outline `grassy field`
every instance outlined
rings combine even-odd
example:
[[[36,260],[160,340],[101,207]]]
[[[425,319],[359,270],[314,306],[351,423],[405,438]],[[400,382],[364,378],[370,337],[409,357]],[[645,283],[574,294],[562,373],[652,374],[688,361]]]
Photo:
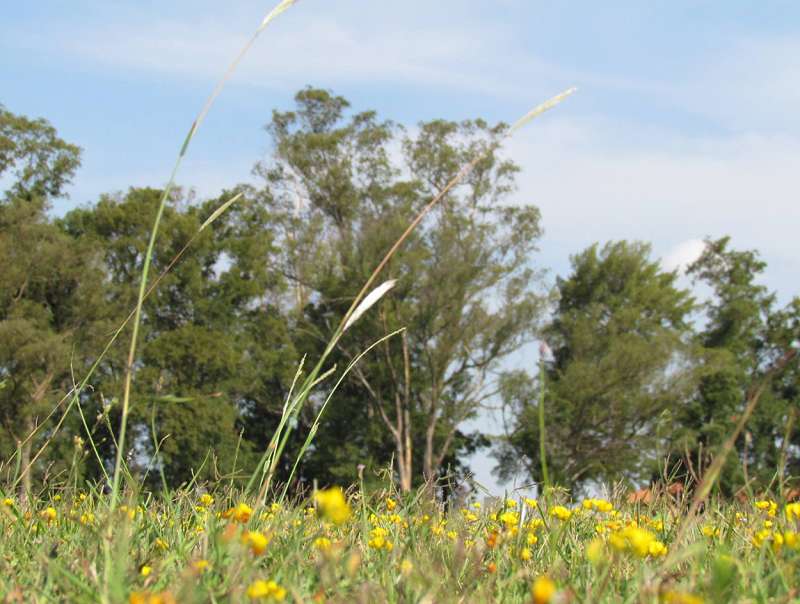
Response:
[[[178,602],[630,602],[797,602],[800,579],[800,503],[782,505],[768,499],[731,503],[709,503],[701,514],[689,519],[685,505],[665,495],[648,504],[602,499],[571,500],[555,489],[542,500],[465,501],[446,510],[423,492],[404,498],[388,491],[364,498],[356,488],[347,493],[331,488],[297,503],[256,505],[227,493],[176,493],[168,497],[132,499],[109,514],[108,498],[94,493],[56,491],[28,504],[7,497],[2,504],[2,568],[0,590],[8,603],[41,601],[161,603]],[[110,556],[103,558],[104,539],[111,538]]]
[[[425,216],[483,157],[469,161],[409,224],[357,294],[321,356],[306,373],[299,367],[277,428],[245,493],[228,489],[164,491],[159,495],[138,493],[135,480],[126,481],[125,451],[141,314],[146,298],[194,241],[196,234],[151,283],[149,277],[161,217],[187,149],[222,88],[258,35],[296,0],[282,0],[264,19],[226,71],[191,125],[160,203],[144,259],[136,306],[107,344],[84,379],[74,387],[26,440],[48,425],[46,447],[69,413],[80,408],[79,401],[100,361],[129,324],[131,330],[113,472],[106,476],[107,492],[48,487],[37,496],[13,497],[38,456],[21,464],[21,451],[4,463],[17,468],[0,497],[0,596],[7,602],[128,602],[138,604],[209,602],[578,602],[792,602],[800,595],[800,504],[752,498],[748,501],[678,500],[666,495],[631,504],[622,493],[606,499],[572,500],[567,492],[547,488],[541,500],[513,499],[441,503],[427,489],[400,497],[388,482],[385,491],[365,494],[361,488],[320,490],[305,500],[265,501],[251,494],[277,493],[273,482],[288,436],[314,388],[334,372],[325,362],[347,329],[391,288],[395,281],[377,281],[386,265]],[[757,390],[699,488],[709,491],[758,400]],[[295,462],[295,468],[315,436],[320,416],[353,365],[349,365],[329,390]],[[531,110],[509,129],[507,137],[574,91],[570,89]],[[199,229],[199,234],[239,197],[226,201]],[[47,422],[58,410],[62,416],[54,429]],[[379,338],[358,359],[398,331]],[[88,435],[101,469],[107,471]],[[543,409],[540,424],[545,435]]]

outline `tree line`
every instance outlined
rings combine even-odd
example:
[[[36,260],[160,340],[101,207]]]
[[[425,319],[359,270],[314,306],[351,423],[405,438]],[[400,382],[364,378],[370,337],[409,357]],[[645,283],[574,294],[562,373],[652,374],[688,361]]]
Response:
[[[131,411],[128,468],[152,488],[175,487],[191,479],[241,481],[250,475],[276,426],[302,359],[317,359],[362,283],[413,217],[467,161],[483,156],[466,179],[449,192],[386,268],[398,285],[348,331],[330,359],[339,372],[383,335],[405,328],[361,359],[339,388],[299,469],[297,481],[348,484],[387,468],[404,492],[432,479],[467,476],[467,455],[493,443],[500,477],[522,474],[540,482],[543,450],[554,482],[575,489],[622,480],[638,484],[664,474],[682,481],[700,476],[744,408],[746,392],[800,336],[800,297],[783,307],[759,281],[767,267],[755,250],[737,250],[728,237],[711,239],[686,274],[709,295],[702,302],[680,284],[678,272],[664,271],[645,242],[621,241],[596,244],[572,256],[570,272],[549,287],[536,255],[543,228],[539,208],[515,198],[518,166],[495,151],[508,126],[480,120],[423,122],[412,133],[370,111],[356,112],[342,96],[309,87],[297,93],[292,110],[274,111],[266,129],[273,153],[253,167],[257,184],[237,184],[213,199],[199,200],[186,189],[175,192],[163,217],[152,270],[160,278],[144,308]],[[0,106],[0,454],[7,471],[31,465],[26,485],[57,476],[100,481],[113,465],[125,350],[113,345],[101,360],[73,413],[50,413],[98,359],[105,343],[135,306],[140,270],[161,190],[131,187],[54,218],[50,209],[78,173],[81,149],[62,140],[49,122],[18,115]],[[797,474],[800,456],[798,369],[794,364],[772,377],[723,474],[722,487],[729,494],[744,486],[756,489]],[[462,427],[501,403],[510,418],[507,434],[497,437]],[[507,370],[507,361],[538,340],[550,347],[538,371]],[[300,448],[324,397],[320,393],[297,419],[287,460]],[[239,199],[204,229],[208,217],[235,195]],[[542,402],[547,413],[543,449],[537,419]]]

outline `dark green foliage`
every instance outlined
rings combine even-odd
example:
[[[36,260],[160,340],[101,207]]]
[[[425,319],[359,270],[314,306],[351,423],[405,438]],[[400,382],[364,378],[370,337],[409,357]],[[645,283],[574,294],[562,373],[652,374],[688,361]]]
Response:
[[[676,283],[676,274],[662,271],[645,244],[622,242],[590,247],[572,258],[572,274],[557,281],[560,297],[551,321],[541,330],[547,299],[532,261],[542,231],[537,207],[510,203],[517,166],[496,153],[507,126],[481,121],[421,123],[412,135],[371,112],[351,113],[347,100],[311,87],[298,93],[294,111],[275,112],[267,129],[275,146],[271,158],[255,166],[264,187],[243,186],[203,202],[176,190],[166,209],[155,246],[151,284],[176,256],[184,253],[145,302],[134,375],[128,467],[152,486],[176,486],[191,479],[247,477],[273,433],[302,355],[313,365],[364,282],[417,213],[472,159],[481,158],[464,180],[440,201],[387,265],[380,280],[397,279],[396,287],[346,331],[329,360],[339,371],[384,334],[406,329],[365,356],[336,392],[297,476],[300,482],[352,483],[363,464],[367,483],[391,465],[404,492],[425,480],[466,475],[465,457],[488,444],[485,434],[462,431],[498,393],[511,410],[511,433],[499,453],[501,476],[521,471],[539,480],[538,399],[545,385],[546,451],[553,482],[572,487],[627,478],[635,482],[667,473],[678,479],[697,479],[737,422],[750,389],[764,380],[772,364],[800,339],[800,298],[778,309],[775,296],[757,282],[766,267],[755,252],[731,250],[728,238],[712,241],[688,274],[712,292],[701,309]],[[53,199],[63,196],[80,162],[80,149],[61,140],[48,122],[17,116],[0,107],[0,270],[0,459],[26,467],[45,439],[55,436],[26,479],[62,471],[76,454],[75,477],[100,479],[113,458],[128,332],[109,350],[80,399],[79,415],[46,417],[86,371],[134,306],[147,242],[162,191],[136,187],[54,220],[47,213]],[[722,476],[722,490],[761,489],[800,472],[800,371],[795,363],[772,377]],[[537,336],[543,337],[554,353],[545,364],[543,384],[523,372],[504,372],[502,361]],[[285,478],[333,380],[319,384],[298,419],[277,477]],[[244,196],[201,231],[204,221],[236,193]],[[79,440],[93,437],[99,460]],[[688,321],[700,309],[699,329]]]
[[[277,418],[296,363],[286,324],[275,303],[282,287],[282,279],[270,269],[273,251],[268,214],[248,199],[242,199],[204,230],[147,301],[143,315],[141,356],[137,362],[132,410],[135,457],[143,467],[154,463],[173,486],[191,478],[205,460],[201,477],[230,474],[238,451],[237,473],[252,470],[255,457],[268,438]],[[93,240],[103,249],[109,282],[105,290],[121,321],[134,304],[137,281],[149,230],[161,192],[154,189],[132,189],[123,197],[105,196],[94,208],[71,211],[62,222],[64,229],[78,240]],[[178,193],[165,212],[155,254],[154,266],[156,275],[190,241],[206,218],[232,194],[224,193],[222,198],[191,206]],[[101,397],[113,401],[119,393],[124,359],[122,346],[103,365],[92,396],[100,410]],[[153,427],[161,445],[155,461]],[[104,448],[109,459],[114,449]]]
[[[80,161],[79,149],[58,138],[53,128],[45,120],[29,120],[0,108],[0,176],[9,184],[0,203],[0,365],[0,379],[5,383],[0,395],[1,457],[8,460],[19,443],[25,442],[19,452],[20,469],[27,467],[33,451],[53,424],[49,421],[34,439],[25,438],[41,423],[71,384],[72,373],[85,371],[89,345],[107,328],[98,250],[86,242],[76,243],[51,223],[46,213],[52,198],[62,195]],[[57,458],[56,470],[63,469],[63,459]]]
[[[662,271],[649,257],[649,245],[625,242],[608,243],[601,250],[596,244],[572,258],[572,274],[558,280],[560,299],[552,321],[544,332],[553,357],[546,362],[545,388],[547,462],[553,482],[572,488],[591,481],[610,482],[624,476],[636,479],[648,472],[657,455],[659,430],[671,431],[670,413],[680,405],[694,384],[689,343],[691,332],[687,319],[694,306],[690,295],[675,285],[676,274]],[[521,372],[504,380],[503,397],[513,411],[513,428],[505,448],[500,452],[498,472],[506,477],[521,469],[539,481],[538,384]]]
[[[767,266],[754,251],[737,251],[729,247],[729,237],[707,242],[705,253],[689,268],[689,274],[710,288],[713,294],[705,306],[705,326],[695,337],[715,366],[701,379],[696,395],[690,399],[681,416],[682,438],[675,438],[674,458],[682,458],[678,471],[683,474],[697,473],[708,464],[715,450],[729,435],[745,405],[748,392],[763,380],[768,369],[800,335],[800,303],[797,298],[783,310],[776,309],[776,297],[757,281]],[[765,488],[776,474],[783,448],[793,468],[797,463],[797,452],[785,447],[786,428],[800,407],[797,388],[798,376],[796,367],[789,367],[783,374],[776,376],[762,396],[745,432],[737,443],[738,456],[731,457],[721,478],[721,487],[729,494],[744,484],[746,471],[753,482],[749,488]]]

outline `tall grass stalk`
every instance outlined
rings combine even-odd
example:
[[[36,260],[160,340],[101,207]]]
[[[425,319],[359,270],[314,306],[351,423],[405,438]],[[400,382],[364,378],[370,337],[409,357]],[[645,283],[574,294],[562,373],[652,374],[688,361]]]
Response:
[[[406,329],[403,327],[388,334],[382,337],[373,343],[353,359],[342,373],[337,381],[332,388],[321,406],[309,431],[305,441],[296,458],[289,476],[280,497],[281,501],[285,500],[288,488],[293,478],[300,461],[311,444],[318,430],[320,421],[323,414],[334,394],[343,381],[359,361],[374,348],[394,336],[399,334]]]
[[[131,340],[125,371],[120,427],[110,500],[110,509],[114,510],[118,500],[122,459],[124,454],[124,449],[130,402],[130,393],[141,318],[141,312],[144,300],[154,247],[157,239],[161,219],[169,196],[175,185],[175,179],[190,144],[216,99],[242,59],[252,46],[257,38],[272,20],[291,6],[297,0],[282,0],[265,18],[231,63],[212,91],[192,124],[180,149],[168,181],[162,193],[146,251],[142,269],[137,302],[134,313]]]
[[[125,371],[120,425],[118,436],[117,450],[112,481],[109,505],[108,537],[105,549],[106,554],[104,600],[108,600],[110,569],[110,547],[113,516],[119,497],[121,470],[124,453],[128,418],[130,407],[130,394],[141,319],[141,315],[153,253],[158,234],[160,222],[170,194],[175,185],[175,179],[190,144],[217,97],[220,93],[242,59],[260,34],[274,18],[289,8],[297,0],[282,0],[275,8],[266,15],[259,26],[234,59],[210,94],[191,126],[180,149],[168,181],[162,193],[146,251],[142,268],[137,302],[134,313],[131,339]]]
[[[544,487],[543,494],[548,491],[550,484],[548,473],[546,458],[546,449],[545,440],[546,436],[545,423],[545,399],[546,385],[545,380],[546,376],[545,372],[544,347],[540,348],[539,369],[539,373],[540,391],[538,405],[539,438],[540,460],[542,476],[542,480]]]

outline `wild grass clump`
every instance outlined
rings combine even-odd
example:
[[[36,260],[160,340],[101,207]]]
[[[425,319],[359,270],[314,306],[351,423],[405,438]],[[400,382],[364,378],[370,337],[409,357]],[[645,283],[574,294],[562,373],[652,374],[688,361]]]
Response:
[[[730,502],[710,501],[675,542],[686,515],[686,503],[664,495],[646,504],[628,502],[626,498],[570,500],[565,492],[552,489],[540,501],[524,498],[463,501],[447,508],[428,497],[429,489],[403,497],[388,487],[379,492],[324,490],[303,499],[262,505],[234,490],[177,492],[168,496],[131,498],[111,512],[106,494],[58,488],[27,504],[6,497],[0,513],[2,535],[0,589],[8,601],[44,602],[49,601],[95,602],[106,588],[101,577],[109,576],[108,595],[115,602],[495,602],[669,602],[790,601],[796,597],[800,566],[800,503],[783,504],[770,499]],[[103,526],[115,526],[108,568],[102,568]]]

